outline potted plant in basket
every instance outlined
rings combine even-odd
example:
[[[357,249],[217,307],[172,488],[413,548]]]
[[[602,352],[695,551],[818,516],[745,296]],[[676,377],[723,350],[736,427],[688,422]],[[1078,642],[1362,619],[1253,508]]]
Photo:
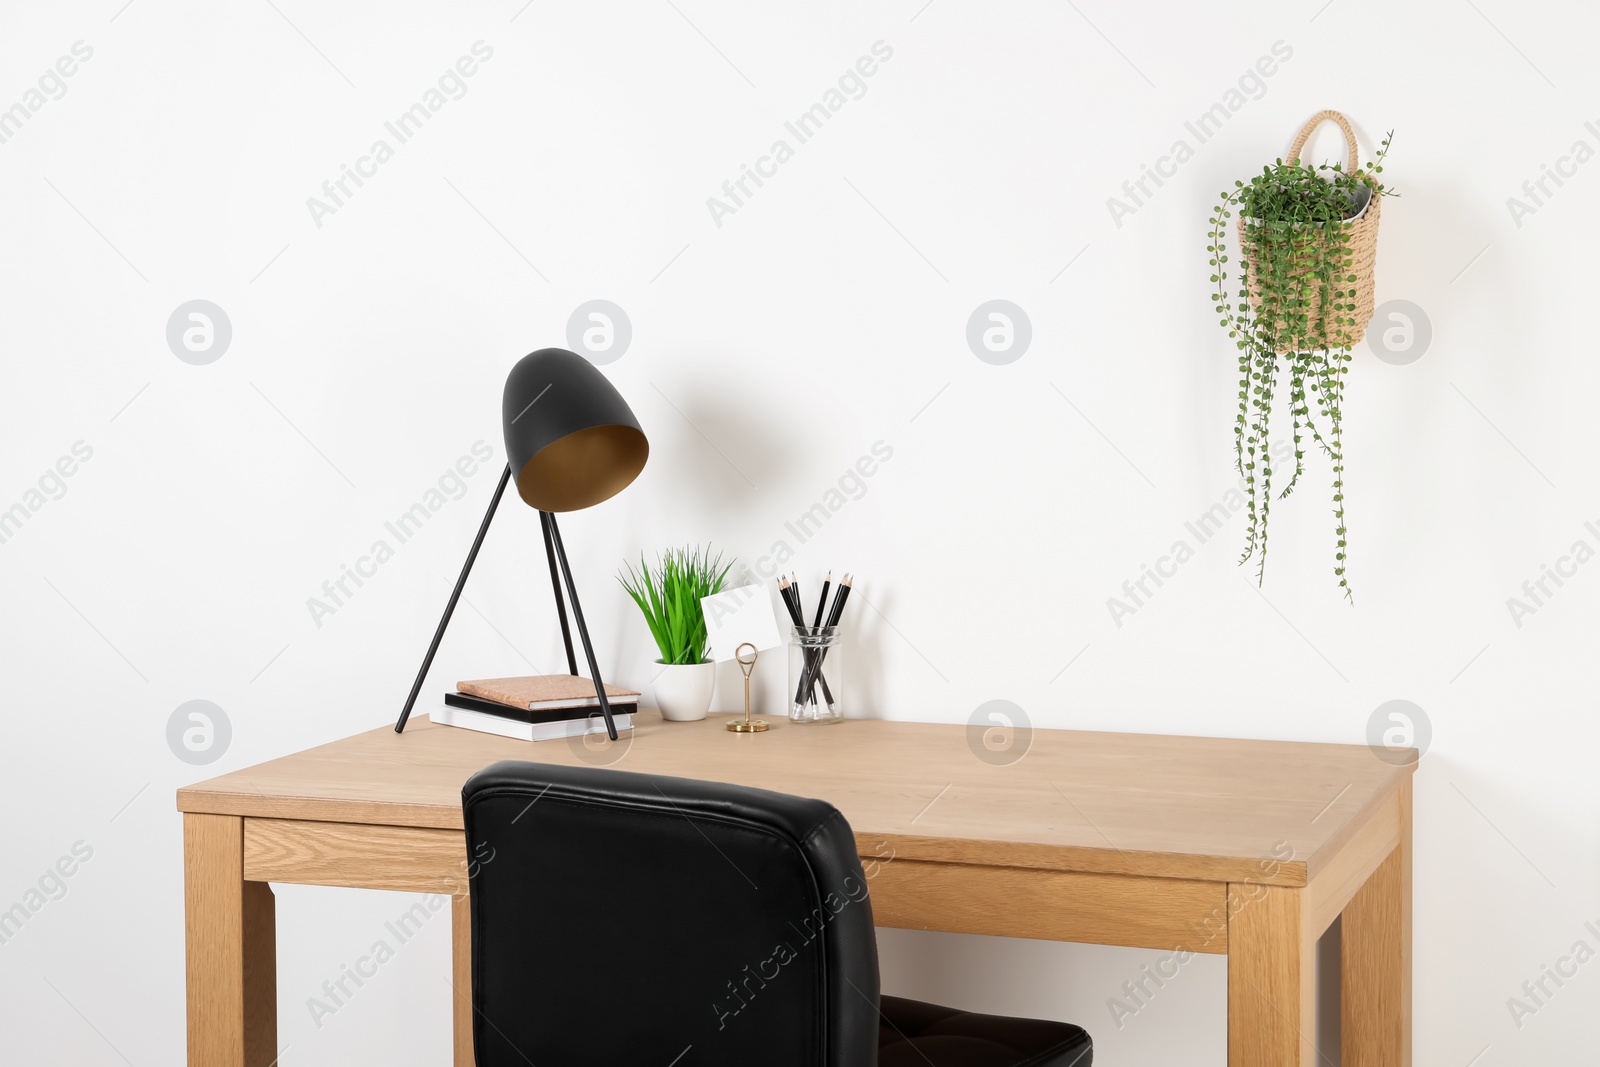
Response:
[[[720,554],[713,556],[709,547],[666,550],[653,568],[642,558],[637,572],[630,562],[618,579],[640,609],[659,649],[661,669],[652,687],[662,718],[673,721],[703,720],[709,708],[715,680],[715,663],[707,658],[707,631],[700,600],[722,591],[724,581],[733,561],[723,564]]]
[[[1322,111],[1305,124],[1292,145],[1287,163],[1281,159],[1224,194],[1211,219],[1208,249],[1216,291],[1212,296],[1222,324],[1239,349],[1239,405],[1234,427],[1236,467],[1245,484],[1249,528],[1240,562],[1256,557],[1258,583],[1263,579],[1274,475],[1269,448],[1270,415],[1281,376],[1287,375],[1295,467],[1278,498],[1289,496],[1303,471],[1307,434],[1329,457],[1332,468],[1332,496],[1336,538],[1335,573],[1347,598],[1352,593],[1347,577],[1343,471],[1342,406],[1352,346],[1363,336],[1373,315],[1374,267],[1381,197],[1394,194],[1378,180],[1391,138],[1386,134],[1376,158],[1360,166],[1355,135],[1348,121],[1336,111]],[[1347,166],[1301,164],[1300,153],[1313,130],[1326,119],[1337,123],[1345,135],[1349,152]],[[1226,223],[1234,214],[1242,262],[1236,299],[1230,296]],[[1318,411],[1314,419],[1309,405],[1314,398]]]

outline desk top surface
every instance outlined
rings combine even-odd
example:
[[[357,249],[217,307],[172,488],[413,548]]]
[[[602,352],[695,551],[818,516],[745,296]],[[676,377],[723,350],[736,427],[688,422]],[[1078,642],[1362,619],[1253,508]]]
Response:
[[[718,780],[829,800],[848,817],[865,856],[889,846],[897,858],[1302,886],[1373,811],[1409,780],[1416,763],[1392,765],[1364,746],[1035,729],[1023,756],[1006,764],[967,725],[865,720],[799,727],[779,718],[765,734],[731,734],[722,714],[697,723],[668,723],[647,709],[635,716],[636,729],[617,743],[556,740],[531,743],[413,720],[403,735],[386,726],[180,789],[179,810],[240,816],[453,829],[462,828],[460,789],[473,772],[500,759],[520,759]]]

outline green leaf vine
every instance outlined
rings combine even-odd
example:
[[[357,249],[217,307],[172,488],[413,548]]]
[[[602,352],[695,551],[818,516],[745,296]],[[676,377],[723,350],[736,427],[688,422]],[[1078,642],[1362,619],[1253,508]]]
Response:
[[[1255,558],[1258,585],[1264,580],[1274,475],[1269,440],[1275,395],[1282,377],[1287,376],[1294,466],[1277,499],[1291,495],[1304,471],[1307,439],[1319,446],[1330,459],[1336,540],[1334,572],[1346,597],[1353,599],[1348,578],[1342,416],[1357,293],[1346,224],[1378,196],[1397,195],[1379,181],[1393,131],[1385,135],[1377,156],[1352,174],[1339,164],[1313,166],[1279,160],[1223,194],[1210,220],[1209,243],[1215,310],[1238,350],[1238,408],[1234,422],[1235,466],[1245,484],[1248,528],[1240,565]],[[1236,213],[1244,222],[1239,228],[1241,260],[1237,293],[1230,297],[1227,223]]]

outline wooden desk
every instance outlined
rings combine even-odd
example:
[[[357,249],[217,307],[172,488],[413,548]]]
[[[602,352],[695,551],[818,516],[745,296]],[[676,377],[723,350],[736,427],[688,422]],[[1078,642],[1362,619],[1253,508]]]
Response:
[[[720,780],[827,799],[841,809],[855,829],[878,925],[1132,946],[1228,955],[1229,1067],[1313,1067],[1315,942],[1342,913],[1342,1048],[1348,1067],[1402,1067],[1410,1063],[1411,965],[1411,763],[1394,766],[1358,746],[1039,730],[1021,760],[997,766],[976,756],[966,726],[861,720],[834,726],[793,726],[779,719],[767,735],[732,735],[718,715],[700,723],[667,723],[644,711],[626,748],[589,752],[587,761],[638,771]],[[561,741],[528,744],[420,721],[398,736],[387,726],[179,790],[178,806],[184,813],[190,1067],[270,1067],[276,1057],[274,882],[429,892],[453,895],[456,1064],[471,1065],[469,909],[460,789],[472,772],[503,757],[576,764],[586,753]]]

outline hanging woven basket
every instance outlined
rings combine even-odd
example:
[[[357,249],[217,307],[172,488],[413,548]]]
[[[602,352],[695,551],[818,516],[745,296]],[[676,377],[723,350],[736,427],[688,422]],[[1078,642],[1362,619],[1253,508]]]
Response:
[[[1333,229],[1294,224],[1295,260],[1305,264],[1290,269],[1290,278],[1304,283],[1299,296],[1312,324],[1320,324],[1302,344],[1284,341],[1277,349],[1281,353],[1311,348],[1354,347],[1364,336],[1374,313],[1375,265],[1378,230],[1382,197],[1373,193],[1359,210]],[[1349,149],[1345,173],[1359,174],[1359,151],[1356,136],[1348,120],[1339,111],[1323,110],[1306,122],[1290,146],[1288,162],[1296,164],[1311,134],[1323,121],[1334,121],[1342,131]],[[1260,311],[1261,294],[1256,253],[1246,238],[1247,228],[1264,224],[1242,215],[1237,220],[1238,237],[1247,275],[1247,285],[1251,304]],[[1333,280],[1325,284],[1312,277],[1313,263],[1322,256],[1310,253],[1343,244]],[[1326,293],[1339,308],[1330,307],[1324,319],[1322,307]]]

